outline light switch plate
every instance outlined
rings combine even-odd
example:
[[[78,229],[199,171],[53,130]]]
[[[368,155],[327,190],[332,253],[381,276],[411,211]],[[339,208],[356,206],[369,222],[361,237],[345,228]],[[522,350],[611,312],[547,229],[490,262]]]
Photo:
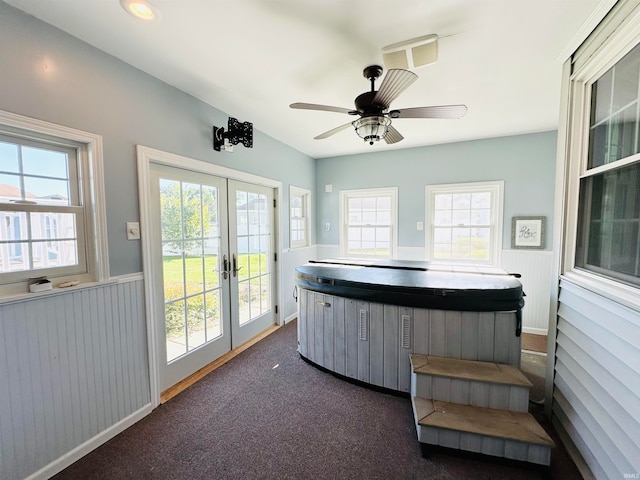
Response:
[[[424,226],[423,222],[419,221],[417,223],[417,230],[419,231],[423,231],[424,227]]]
[[[127,239],[130,240],[137,240],[141,238],[140,235],[140,229],[139,222],[127,222],[126,225]]]

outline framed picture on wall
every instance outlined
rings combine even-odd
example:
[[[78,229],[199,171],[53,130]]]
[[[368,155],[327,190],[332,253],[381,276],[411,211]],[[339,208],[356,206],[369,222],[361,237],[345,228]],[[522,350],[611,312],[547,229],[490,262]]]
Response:
[[[544,249],[545,237],[545,221],[546,217],[542,216],[520,216],[516,217],[512,217],[512,249]]]

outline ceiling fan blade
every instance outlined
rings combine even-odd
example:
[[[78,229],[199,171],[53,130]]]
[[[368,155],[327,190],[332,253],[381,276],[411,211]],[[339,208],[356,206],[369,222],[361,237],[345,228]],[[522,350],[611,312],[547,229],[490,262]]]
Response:
[[[390,124],[387,128],[387,133],[384,139],[387,144],[391,144],[396,143],[404,139],[404,137],[391,125]]]
[[[390,69],[387,72],[373,100],[374,105],[375,104],[383,105],[387,109],[393,101],[413,83],[418,79],[418,76],[414,73],[408,70],[400,69]]]
[[[391,111],[389,115],[393,118],[427,118],[450,119],[458,119],[465,115],[468,109],[466,105],[460,104],[462,105],[447,105],[433,106],[410,108]]]
[[[332,129],[317,136],[313,138],[317,140],[318,140],[327,138],[335,134],[352,126],[351,122]]]
[[[297,102],[299,103],[292,103],[289,108],[296,109],[314,110],[321,111],[326,111],[333,112],[350,114],[354,110],[352,109],[323,105],[313,104],[307,103],[303,103]]]

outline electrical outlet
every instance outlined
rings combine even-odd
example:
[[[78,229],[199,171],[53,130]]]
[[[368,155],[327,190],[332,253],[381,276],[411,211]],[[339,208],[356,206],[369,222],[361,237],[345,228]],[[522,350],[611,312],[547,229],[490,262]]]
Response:
[[[423,231],[424,227],[424,226],[423,222],[419,221],[417,223],[417,230],[419,231]]]

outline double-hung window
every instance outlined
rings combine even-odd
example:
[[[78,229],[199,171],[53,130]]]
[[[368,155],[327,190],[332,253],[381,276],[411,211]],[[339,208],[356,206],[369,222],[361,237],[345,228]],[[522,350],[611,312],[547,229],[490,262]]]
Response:
[[[68,279],[83,281],[105,279],[108,270],[106,259],[106,241],[103,237],[104,225],[98,223],[98,218],[104,219],[102,198],[100,137],[0,111],[0,294],[24,293],[29,280],[35,277],[46,277],[59,283]]]
[[[298,248],[308,246],[310,242],[309,237],[309,228],[310,220],[309,216],[310,206],[310,191],[302,188],[291,186],[290,189],[290,248]]]
[[[586,82],[584,93],[587,100],[589,125],[586,155],[580,163],[578,189],[577,222],[574,259],[576,268],[604,278],[640,287],[640,103],[639,99],[640,77],[640,44],[630,51],[614,65],[592,82]]]
[[[340,242],[342,255],[350,257],[383,258],[395,258],[397,246],[397,188],[382,188],[378,189],[346,190],[340,192],[341,216],[341,233]]]
[[[502,213],[503,181],[426,186],[427,210],[427,229],[426,233],[427,259],[433,261],[470,263],[478,263],[498,265],[502,236]]]

